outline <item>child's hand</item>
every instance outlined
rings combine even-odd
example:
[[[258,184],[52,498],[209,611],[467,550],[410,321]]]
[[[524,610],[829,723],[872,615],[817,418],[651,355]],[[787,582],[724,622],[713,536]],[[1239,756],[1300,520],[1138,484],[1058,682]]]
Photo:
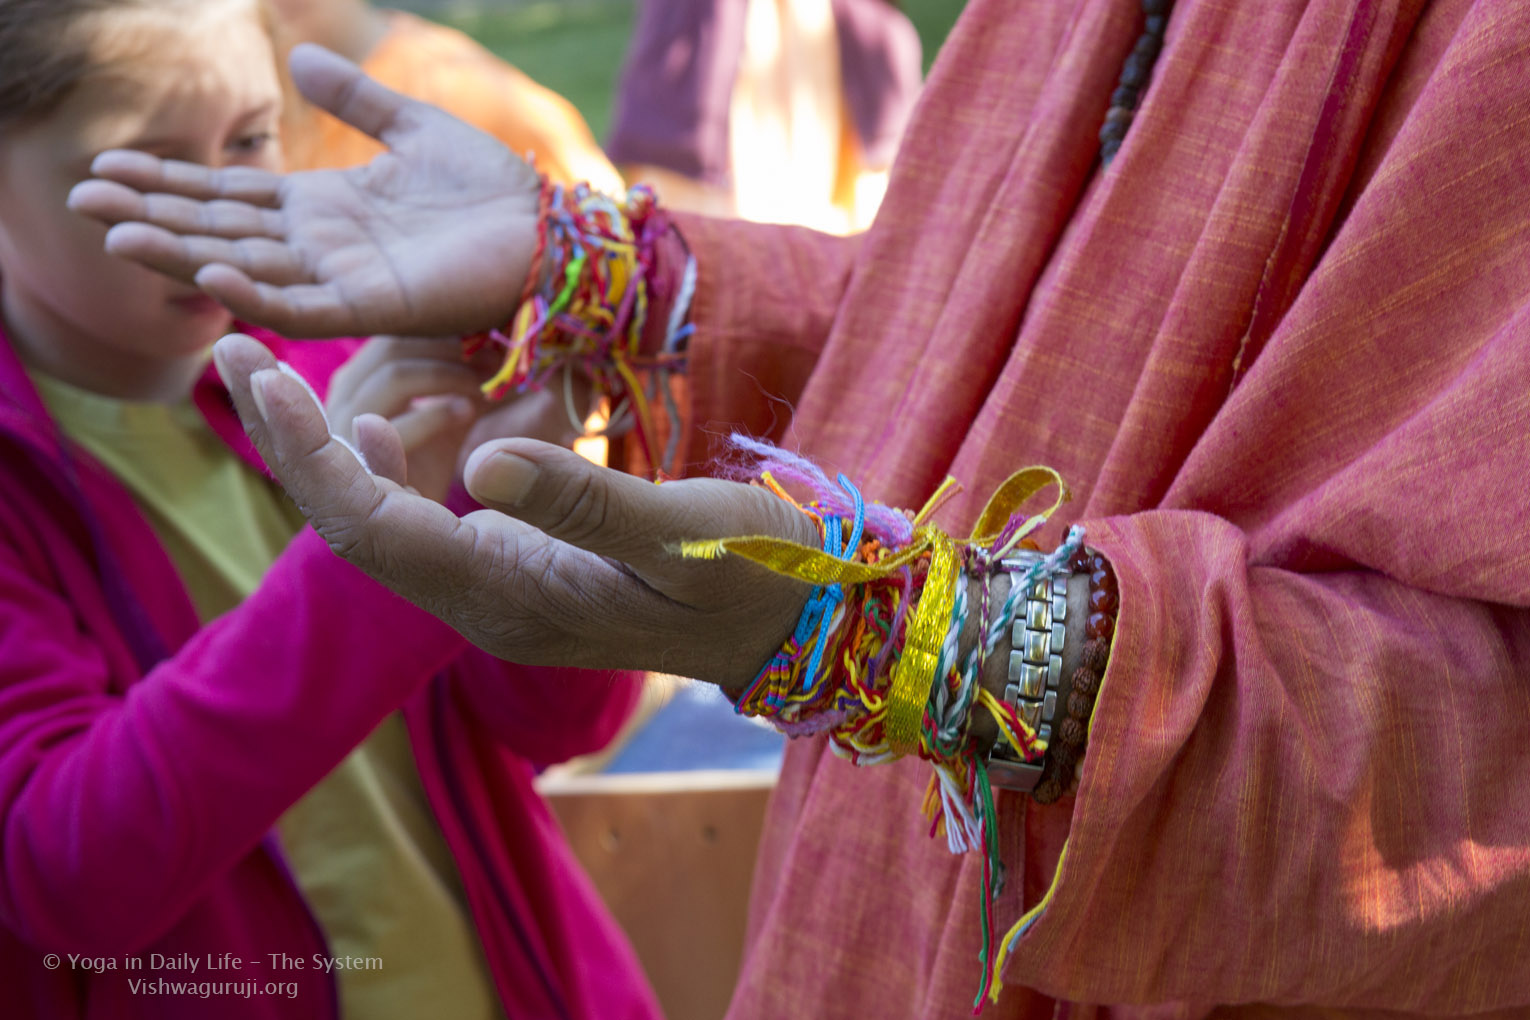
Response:
[[[479,388],[483,375],[462,361],[459,346],[452,341],[379,337],[372,340],[333,376],[325,410],[335,434],[356,446],[356,420],[370,413],[391,421],[401,440],[408,484],[426,497],[443,502],[459,469],[459,452],[482,407]]]
[[[568,392],[556,384],[541,391],[511,397],[486,409],[473,425],[458,454],[457,475],[461,477],[467,458],[481,445],[496,439],[529,438],[572,448],[574,441],[584,434],[583,422],[592,409],[593,391],[589,380],[580,373],[575,373],[568,383]]]

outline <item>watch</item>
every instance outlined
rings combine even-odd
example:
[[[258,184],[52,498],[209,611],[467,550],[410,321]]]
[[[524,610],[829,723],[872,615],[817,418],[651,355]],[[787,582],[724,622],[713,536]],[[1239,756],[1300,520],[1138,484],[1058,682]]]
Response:
[[[1042,741],[1049,741],[1062,694],[1062,657],[1066,636],[1068,570],[1039,577],[1030,584],[1023,607],[1013,624],[1004,699]],[[991,786],[1029,793],[1038,783],[1042,773],[1042,762],[1027,762],[1001,736],[990,751],[987,764]],[[1001,561],[1001,568],[1020,577],[1042,561],[1043,553],[1022,551]]]

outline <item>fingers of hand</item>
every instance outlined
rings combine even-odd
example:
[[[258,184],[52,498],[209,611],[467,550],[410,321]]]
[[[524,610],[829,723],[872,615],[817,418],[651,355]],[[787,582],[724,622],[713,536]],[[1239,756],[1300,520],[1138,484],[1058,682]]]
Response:
[[[99,179],[88,179],[73,186],[65,203],[71,211],[112,224],[130,220],[141,220],[145,218],[145,194],[114,181]]]
[[[204,267],[194,275],[194,284],[228,308],[241,320],[257,323],[284,335],[311,338],[331,336],[354,336],[366,332],[366,323],[335,284],[303,284],[279,286],[256,280],[232,265],[214,263]]]
[[[265,346],[247,335],[231,334],[221,339],[214,347],[215,362],[248,433],[273,474],[282,480],[281,464],[292,459],[295,448],[310,454],[330,441],[328,424],[311,388],[277,360]],[[355,461],[355,456],[346,451],[346,456]]]
[[[282,371],[262,370],[249,377],[251,394],[271,451],[267,464],[303,513],[337,553],[374,576],[387,575],[393,548],[410,540],[405,533],[377,526],[377,520],[389,501],[405,500],[402,519],[428,534],[433,529],[450,531],[450,522],[420,518],[418,510],[410,510],[408,501],[414,498],[388,479],[372,474],[353,449],[330,433],[322,410],[308,387]]]
[[[165,274],[184,280],[193,280],[202,268],[211,264],[231,265],[250,278],[277,285],[308,283],[311,277],[298,255],[287,244],[269,238],[257,237],[234,240],[200,235],[184,236],[148,223],[126,222],[112,227],[107,234],[105,246],[109,253],[134,260]]]
[[[269,465],[281,477],[280,467],[317,462],[326,464],[337,459],[355,462],[355,455],[341,444],[335,443],[324,413],[310,390],[299,381],[280,371],[262,370],[250,376],[251,395],[261,419],[266,426],[275,463]],[[366,470],[356,462],[357,469]]]
[[[367,414],[357,418],[354,424],[356,446],[374,474],[385,478],[401,486],[408,485],[406,449],[399,433],[387,419],[379,415]]]
[[[193,163],[161,159],[143,152],[131,150],[110,150],[100,154],[92,163],[91,172],[98,177],[117,182],[143,194],[164,193],[202,201],[225,199],[271,208],[278,206],[282,177],[271,172],[250,167],[231,167],[216,169]]]
[[[465,469],[469,491],[477,498],[558,538],[595,553],[620,559],[646,574],[672,572],[676,563],[672,546],[681,541],[767,533],[815,542],[812,526],[799,513],[771,495],[742,484],[705,479],[654,485],[621,472],[594,465],[568,450],[528,439],[493,441],[473,453]]]
[[[161,193],[144,194],[115,182],[97,179],[80,182],[70,193],[67,204],[72,210],[111,224],[133,221],[144,222],[176,234],[197,235],[234,239],[249,237],[281,238],[285,232],[279,212],[242,202],[224,199],[202,201]]]
[[[178,234],[228,239],[258,238],[283,239],[285,229],[279,212],[238,201],[219,199],[203,202],[166,194],[151,194],[143,198],[143,220]]]
[[[392,423],[405,451],[412,452],[437,439],[448,440],[452,453],[465,435],[473,419],[474,405],[471,400],[459,396],[421,401],[392,419]],[[455,467],[455,459],[450,453],[443,457],[443,470],[449,472]]]
[[[248,434],[265,461],[269,464],[273,459],[266,430],[250,389],[250,377],[258,372],[277,368],[277,359],[264,345],[244,334],[231,334],[221,339],[214,347],[214,360]]]
[[[349,61],[318,45],[302,44],[293,49],[290,60],[293,81],[308,100],[374,138],[386,141],[385,135],[395,126],[400,114],[413,102],[377,83]]]
[[[405,451],[407,482],[423,495],[441,502],[446,501],[459,474],[459,451],[473,421],[475,405],[465,397],[448,397],[423,400],[391,421]]]
[[[469,492],[485,506],[496,508],[558,538],[598,554],[612,556],[630,562],[652,558],[660,541],[651,530],[646,534],[635,534],[634,522],[643,512],[625,505],[634,501],[640,506],[653,501],[652,486],[637,479],[597,467],[561,448],[532,440],[514,439],[490,442],[470,455],[465,471]]]
[[[339,413],[347,414],[353,419],[362,413],[376,413],[390,418],[402,414],[418,399],[437,396],[460,397],[472,404],[479,397],[479,378],[471,369],[463,365],[434,360],[408,359],[386,362],[355,381],[354,390],[347,392],[331,391],[331,406]]]
[[[367,456],[376,457],[381,475],[371,475],[343,445],[329,437],[321,410],[303,385],[277,370],[276,358],[254,339],[235,334],[220,341],[214,351],[218,365],[250,433],[275,475],[335,551],[390,588],[456,625],[459,618],[471,623],[488,596],[472,583],[511,584],[517,535],[530,530],[502,516],[475,529],[463,528],[455,516],[440,505],[402,490],[393,479],[403,476],[403,452],[389,423],[372,417],[363,421],[362,444]]]

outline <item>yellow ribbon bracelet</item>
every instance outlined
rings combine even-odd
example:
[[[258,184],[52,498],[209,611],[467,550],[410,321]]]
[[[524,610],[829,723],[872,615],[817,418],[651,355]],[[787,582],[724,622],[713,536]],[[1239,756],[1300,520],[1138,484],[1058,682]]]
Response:
[[[932,540],[932,557],[922,596],[911,620],[902,653],[892,670],[884,728],[888,748],[900,756],[916,753],[919,748],[924,711],[936,674],[939,657],[951,619],[959,577],[959,561],[954,540],[937,532]]]
[[[727,554],[737,555],[778,573],[816,585],[857,584],[888,577],[929,550],[931,563],[923,594],[912,620],[902,656],[891,675],[885,731],[889,747],[902,755],[914,752],[919,746],[923,713],[935,678],[934,673],[954,605],[960,574],[959,544],[932,524],[925,523],[941,496],[955,483],[949,478],[914,519],[912,542],[874,564],[842,559],[815,548],[774,536],[747,536],[680,543],[679,553],[686,558],[712,559]],[[990,547],[1010,520],[1028,499],[1051,485],[1059,491],[1051,507],[1026,519],[1005,545],[1008,549],[1040,527],[1071,496],[1060,474],[1050,467],[1029,467],[1013,474],[992,494],[965,545]]]

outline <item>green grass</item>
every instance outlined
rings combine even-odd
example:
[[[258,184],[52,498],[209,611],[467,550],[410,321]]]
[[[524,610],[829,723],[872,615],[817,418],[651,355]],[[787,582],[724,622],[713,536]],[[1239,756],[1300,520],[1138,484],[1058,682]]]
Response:
[[[610,119],[611,105],[633,20],[631,0],[534,0],[509,6],[460,5],[429,14],[464,31],[538,81],[568,98],[585,116],[597,139],[604,139]],[[923,40],[926,70],[960,12],[962,0],[903,0],[903,6]]]
[[[901,0],[901,6],[915,26],[923,44],[924,67],[927,73],[939,48],[962,11],[963,5],[962,0]]]
[[[568,98],[584,115],[597,139],[603,139],[610,119],[611,104],[632,24],[633,8],[626,0],[539,0],[510,7],[445,11],[433,16],[464,31],[540,83]]]

